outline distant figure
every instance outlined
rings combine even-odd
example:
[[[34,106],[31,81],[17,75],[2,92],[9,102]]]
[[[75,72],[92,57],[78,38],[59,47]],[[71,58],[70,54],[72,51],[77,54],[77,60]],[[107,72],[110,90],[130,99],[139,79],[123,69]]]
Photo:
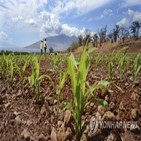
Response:
[[[49,49],[49,53],[54,53],[54,50],[51,46]]]
[[[46,53],[47,45],[46,38],[44,41],[44,53]]]
[[[41,39],[40,44],[40,48],[42,54],[43,52],[43,41]]]

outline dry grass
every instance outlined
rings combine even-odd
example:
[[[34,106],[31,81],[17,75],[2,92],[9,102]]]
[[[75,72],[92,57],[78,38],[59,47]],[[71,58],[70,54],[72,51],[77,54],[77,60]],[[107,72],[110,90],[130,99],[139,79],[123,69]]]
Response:
[[[115,49],[115,51],[121,48],[122,47],[129,45],[130,47],[128,51],[130,53],[137,53],[141,52],[141,38],[136,41],[134,39],[130,38],[131,39],[125,39],[124,43],[120,41],[119,41],[115,43],[108,42],[104,43],[103,42],[101,47],[98,46],[99,49],[98,49],[97,53],[102,54],[109,54],[113,52]],[[75,53],[81,53],[83,50],[83,46],[80,47],[75,50]],[[91,43],[90,42],[89,47],[93,47]]]

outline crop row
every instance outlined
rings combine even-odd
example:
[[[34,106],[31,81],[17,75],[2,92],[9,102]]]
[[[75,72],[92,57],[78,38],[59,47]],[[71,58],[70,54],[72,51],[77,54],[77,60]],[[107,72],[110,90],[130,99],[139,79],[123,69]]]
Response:
[[[34,96],[37,101],[39,100],[41,95],[40,91],[40,87],[41,83],[45,78],[49,79],[51,83],[54,83],[51,77],[47,73],[41,74],[40,70],[40,66],[41,60],[51,60],[52,64],[50,69],[55,72],[58,68],[60,69],[59,76],[59,86],[58,88],[54,86],[56,93],[57,105],[58,109],[61,103],[60,99],[63,88],[68,76],[71,82],[71,88],[73,99],[74,106],[71,102],[66,102],[66,108],[70,109],[72,113],[74,119],[74,123],[76,132],[76,137],[78,141],[79,141],[85,128],[85,123],[82,119],[82,116],[86,107],[92,102],[95,101],[99,102],[102,106],[107,106],[108,104],[104,99],[98,99],[94,98],[88,101],[86,100],[89,96],[93,94],[96,89],[106,89],[108,85],[113,84],[112,79],[113,75],[115,71],[115,66],[119,72],[119,79],[122,79],[125,73],[130,69],[132,69],[133,85],[134,87],[136,84],[137,79],[138,81],[138,76],[141,69],[141,55],[139,54],[132,57],[129,57],[127,54],[128,47],[124,48],[124,52],[122,49],[117,52],[110,55],[97,55],[93,58],[91,54],[96,48],[89,48],[86,46],[83,51],[80,57],[76,57],[72,54],[68,57],[58,55],[48,56],[29,55],[21,56],[23,55],[15,56],[14,54],[4,55],[0,56],[0,79],[4,79],[10,83],[13,83],[15,75],[18,75],[19,79],[19,87],[23,87],[25,79],[26,81],[27,79],[30,85],[33,90]],[[92,85],[89,84],[89,80],[87,78],[90,68],[92,62],[94,62],[97,67],[102,64],[101,63],[105,62],[107,64],[108,76],[109,77],[108,81],[102,80]],[[27,70],[30,65],[31,70],[31,74],[26,77],[25,74],[26,68]],[[62,70],[62,65],[64,61],[67,66],[64,72]],[[116,88],[120,89],[117,85]]]

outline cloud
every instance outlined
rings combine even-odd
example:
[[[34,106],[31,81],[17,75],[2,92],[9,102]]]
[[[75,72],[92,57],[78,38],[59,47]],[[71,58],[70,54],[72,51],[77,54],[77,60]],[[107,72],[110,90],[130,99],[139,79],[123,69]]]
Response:
[[[128,14],[130,17],[132,21],[141,21],[141,12],[130,10],[132,9],[128,9]]]
[[[73,36],[73,35],[77,36],[81,34],[82,32],[83,34],[83,29],[79,30],[79,29],[73,26],[71,26],[67,24],[61,24],[58,16],[54,14],[46,12],[47,11],[42,11],[40,14],[40,18],[42,23],[43,23],[40,29],[41,35],[44,36],[51,36],[59,34],[65,34],[69,36]]]
[[[36,22],[35,20],[31,18],[28,20],[23,20],[25,19],[21,16],[17,16],[17,17],[12,18],[12,21],[15,23],[22,22],[27,24],[31,26],[34,26],[35,27],[37,23]]]
[[[109,15],[110,17],[113,13],[113,10],[111,9],[105,9],[103,12],[104,17],[105,16]]]
[[[119,25],[121,27],[127,27],[128,23],[128,22],[127,18],[125,18],[121,19],[118,23],[117,21],[117,25]]]
[[[1,31],[0,34],[0,39],[1,41],[5,41],[8,40],[8,36],[5,32]]]
[[[119,25],[121,27],[126,27],[130,25],[128,24],[130,24],[134,21],[141,21],[141,12],[136,11],[129,9],[128,10],[122,19],[118,22],[117,21],[117,25]]]
[[[24,22],[34,27],[36,27],[36,21],[32,19],[28,20],[27,20]]]
[[[98,17],[97,16],[96,20],[99,20],[107,16],[112,16],[113,14],[113,10],[111,9],[104,9],[103,13]]]
[[[134,6],[141,5],[141,0],[124,0],[124,2],[122,4],[122,8]]]
[[[23,17],[19,16],[12,18],[12,21],[15,22],[22,21],[23,19]]]
[[[3,3],[3,5],[7,8],[3,9],[3,12],[7,13],[8,16],[12,18],[14,17],[18,17],[19,15],[25,19],[27,18],[25,17],[30,18],[33,16],[37,16],[36,15],[40,9],[45,5],[43,4],[47,4],[48,0],[28,0],[30,1],[24,0],[17,0],[19,1],[15,0],[10,1],[8,0],[4,0]]]
[[[26,29],[23,31],[22,32],[29,31],[31,30],[31,27],[35,27],[37,25],[39,18],[38,19],[39,13],[39,12],[43,10],[48,2],[48,0],[14,0],[11,1],[7,0],[3,0],[2,3],[4,8],[1,9],[0,14],[0,18],[1,24],[0,22],[1,29],[6,28],[10,28],[12,29],[17,33],[22,31],[20,30],[24,28]],[[38,28],[34,28],[34,30],[39,31],[39,29]],[[5,26],[6,24],[7,26],[7,27]],[[16,27],[15,25],[16,22]],[[35,20],[36,18],[36,22]],[[28,26],[29,25],[31,26]]]
[[[102,0],[98,1],[90,0],[52,0],[27,0],[11,0],[13,1],[7,0],[1,0],[2,6],[2,8],[0,4],[0,30],[4,29],[5,31],[9,31],[8,35],[12,35],[11,33],[10,33],[12,29],[13,34],[13,37],[9,37],[16,41],[18,36],[20,41],[20,36],[18,35],[24,35],[22,36],[26,37],[30,35],[28,34],[35,33],[35,39],[40,38],[39,35],[46,37],[46,36],[50,36],[63,33],[70,36],[75,35],[83,34],[85,28],[79,29],[79,25],[78,24],[78,28],[73,25],[69,25],[68,23],[61,21],[64,17],[62,19],[62,15],[65,16],[65,15],[70,16],[74,13],[78,16],[84,15],[101,7],[113,1],[114,0]],[[103,14],[106,16],[106,15],[110,15],[112,11],[110,9],[106,9]],[[89,18],[89,22],[90,21],[94,20],[91,18]],[[27,40],[31,40],[29,37]],[[65,21],[67,21],[68,17],[67,18]],[[37,28],[32,28],[32,27],[36,27]]]
[[[67,24],[63,24],[62,27],[62,31],[60,31],[64,34],[68,35],[69,36],[73,36],[73,35],[77,36],[81,34],[80,33],[81,31],[75,27],[72,27]]]
[[[40,29],[40,31],[42,35],[42,36],[46,36],[55,35],[59,33],[60,33],[61,29],[61,25],[59,21],[59,19],[55,14],[49,13],[45,11],[43,11],[40,13],[40,17],[42,24],[42,25]]]
[[[53,11],[54,13],[59,14],[68,12],[72,10],[76,10],[76,11],[78,15],[82,15],[87,13],[100,7],[105,6],[103,5],[107,4],[113,0],[99,0],[101,1],[92,0],[94,1],[90,0],[67,0],[69,1],[63,0],[59,0],[57,4],[57,5]]]

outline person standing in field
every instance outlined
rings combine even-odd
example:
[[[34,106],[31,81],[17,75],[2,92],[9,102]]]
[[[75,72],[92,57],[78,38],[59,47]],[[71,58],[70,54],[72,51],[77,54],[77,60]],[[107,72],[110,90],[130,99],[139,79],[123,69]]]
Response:
[[[46,53],[47,46],[46,37],[44,40],[44,53]]]
[[[42,54],[43,52],[43,41],[41,39],[40,44],[40,48]]]

